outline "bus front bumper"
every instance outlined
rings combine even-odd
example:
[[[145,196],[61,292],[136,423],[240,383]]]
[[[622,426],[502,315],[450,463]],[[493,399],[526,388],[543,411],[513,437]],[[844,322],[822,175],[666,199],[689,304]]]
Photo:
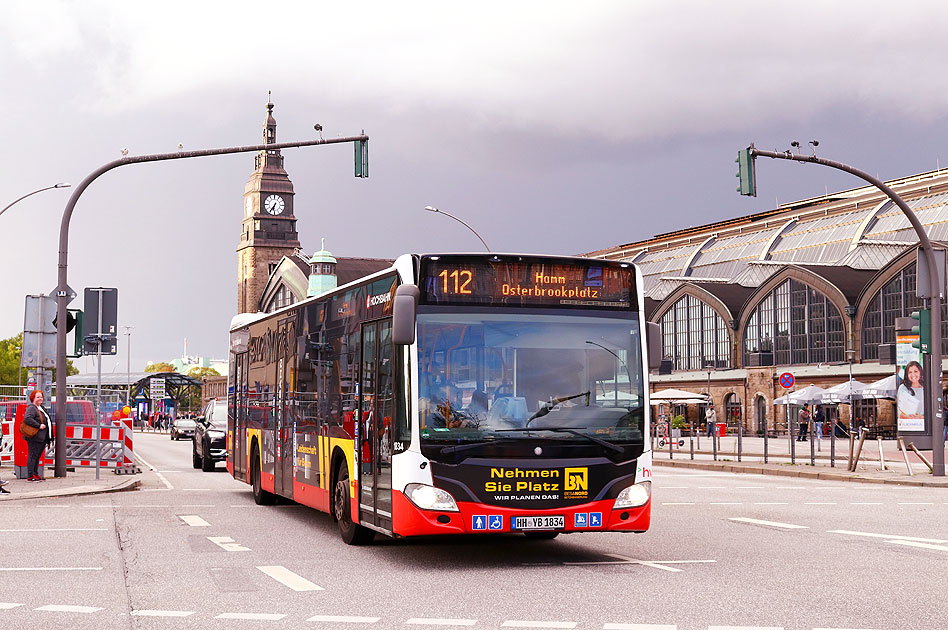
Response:
[[[423,510],[414,505],[402,492],[392,490],[394,534],[401,536],[412,536],[450,534],[522,533],[527,530],[516,528],[517,517],[563,517],[563,526],[547,529],[535,529],[531,531],[554,531],[562,533],[619,531],[624,532],[645,532],[649,529],[651,500],[640,507],[613,509],[616,502],[612,499],[559,508],[536,510],[493,506],[471,502],[458,502],[458,512]]]

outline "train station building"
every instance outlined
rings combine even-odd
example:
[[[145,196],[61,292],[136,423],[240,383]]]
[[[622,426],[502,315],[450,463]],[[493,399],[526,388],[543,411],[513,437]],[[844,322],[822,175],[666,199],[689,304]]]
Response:
[[[643,270],[646,318],[661,325],[664,367],[651,380],[652,391],[672,387],[698,393],[710,393],[720,421],[724,416],[732,429],[739,421],[750,435],[766,427],[784,431],[787,415],[796,411],[773,402],[788,391],[778,382],[781,374],[789,371],[796,379],[795,389],[811,384],[826,388],[854,380],[867,384],[895,373],[895,318],[906,317],[923,304],[916,294],[917,235],[899,208],[874,187],[862,187],[786,204],[767,211],[677,231],[585,254],[591,257],[634,262]],[[948,249],[948,169],[914,175],[887,182],[914,210],[936,248]],[[852,413],[866,421],[870,431],[886,435],[895,429],[894,401],[883,399],[854,400]],[[850,405],[846,403],[824,407],[828,416],[849,421]],[[703,418],[703,405],[673,410],[693,421]],[[948,353],[946,323],[941,333],[943,352]]]

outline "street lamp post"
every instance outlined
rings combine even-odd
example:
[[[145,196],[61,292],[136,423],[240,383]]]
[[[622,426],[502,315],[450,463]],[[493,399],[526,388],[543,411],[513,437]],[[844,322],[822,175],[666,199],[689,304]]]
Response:
[[[475,229],[459,218],[449,213],[432,206],[426,206],[424,209],[431,212],[442,214],[451,218],[460,223],[470,230],[481,242],[487,251],[492,252],[484,240]]]
[[[72,185],[63,181],[52,186],[48,186],[31,192],[27,194],[20,197],[9,204],[0,211],[1,216],[4,212],[17,203],[28,197],[43,191],[58,188],[67,188]]]
[[[76,295],[67,283],[69,225],[76,205],[81,195],[90,184],[103,174],[115,168],[132,164],[252,152],[273,151],[283,149],[353,142],[362,144],[363,150],[360,158],[364,160],[368,136],[363,134],[358,136],[253,145],[135,156],[126,156],[103,165],[85,177],[70,196],[63,213],[59,239],[58,282],[56,290],[58,321],[66,322],[66,306]],[[65,326],[57,328],[56,377],[57,391],[66,392],[66,333]],[[65,436],[66,408],[66,396],[58,396],[56,402],[56,433]],[[55,477],[66,477],[65,449],[55,449]]]
[[[845,163],[818,157],[815,153],[815,148],[819,143],[815,140],[811,142],[815,154],[809,155],[787,151],[780,152],[759,150],[751,144],[745,154],[751,161],[758,156],[819,164],[849,173],[871,184],[881,191],[900,209],[915,231],[928,270],[931,307],[930,327],[934,334],[934,341],[931,345],[930,353],[933,370],[932,386],[927,390],[927,400],[931,413],[931,437],[933,453],[933,476],[945,476],[945,443],[944,410],[942,391],[942,319],[941,306],[945,288],[939,285],[941,276],[938,271],[933,247],[926,231],[916,214],[896,192],[878,178]],[[756,194],[756,181],[752,182],[747,194]],[[742,164],[740,175],[747,172]],[[749,179],[754,180],[752,167]],[[744,190],[745,180],[742,176],[742,186]],[[799,142],[792,145],[799,147]]]
[[[130,406],[131,398],[130,400],[131,393],[130,370],[130,344],[131,330],[135,327],[129,326],[123,326],[127,340],[127,391],[126,404]]]

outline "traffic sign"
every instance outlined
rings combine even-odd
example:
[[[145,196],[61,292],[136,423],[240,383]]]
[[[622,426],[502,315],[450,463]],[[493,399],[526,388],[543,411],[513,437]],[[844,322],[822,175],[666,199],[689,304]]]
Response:
[[[786,372],[781,374],[779,378],[779,382],[782,387],[786,389],[793,387],[795,379],[792,373]]]

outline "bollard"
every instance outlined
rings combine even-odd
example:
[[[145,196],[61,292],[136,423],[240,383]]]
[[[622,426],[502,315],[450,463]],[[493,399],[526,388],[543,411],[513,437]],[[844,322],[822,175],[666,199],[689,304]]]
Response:
[[[742,431],[743,423],[739,421],[738,425],[737,448],[737,461],[740,462],[742,461]]]
[[[868,430],[864,427],[860,427],[859,432],[859,439],[857,444],[856,449],[851,468],[851,472],[856,472],[857,467],[859,459]]]
[[[667,422],[667,435],[669,451],[669,460],[673,459],[673,444],[674,440],[672,432],[672,424],[671,415]]]
[[[764,460],[764,464],[768,463],[768,441],[769,427],[767,422],[766,413],[764,419],[764,440],[763,444]]]
[[[878,446],[879,448],[880,462],[881,470],[886,470],[885,460],[884,459],[883,446],[882,437],[877,437]]]
[[[837,423],[837,419],[835,417],[832,422],[831,433],[831,468],[835,466],[835,444]]]
[[[849,462],[846,466],[846,470],[853,470],[853,452],[856,446],[856,434],[851,431],[849,433]]]
[[[921,460],[929,469],[930,472],[933,472],[933,467],[931,463],[920,453],[913,443],[909,443],[908,446]]]
[[[689,437],[690,459],[694,461],[694,433],[695,433],[694,429],[694,425],[691,425],[689,432]]]
[[[905,446],[904,441],[902,437],[898,437],[898,444],[903,456],[904,461],[909,475],[913,477],[913,472],[912,467],[908,459],[907,452]]]
[[[790,447],[791,463],[795,465],[795,450],[796,436],[793,435],[793,423],[790,419],[788,414],[788,425],[787,430],[790,437]],[[797,434],[799,434],[799,424],[797,424]]]
[[[808,431],[810,443],[810,465],[815,467],[815,448],[814,444],[815,440],[814,434],[815,424],[812,415],[808,424]]]

